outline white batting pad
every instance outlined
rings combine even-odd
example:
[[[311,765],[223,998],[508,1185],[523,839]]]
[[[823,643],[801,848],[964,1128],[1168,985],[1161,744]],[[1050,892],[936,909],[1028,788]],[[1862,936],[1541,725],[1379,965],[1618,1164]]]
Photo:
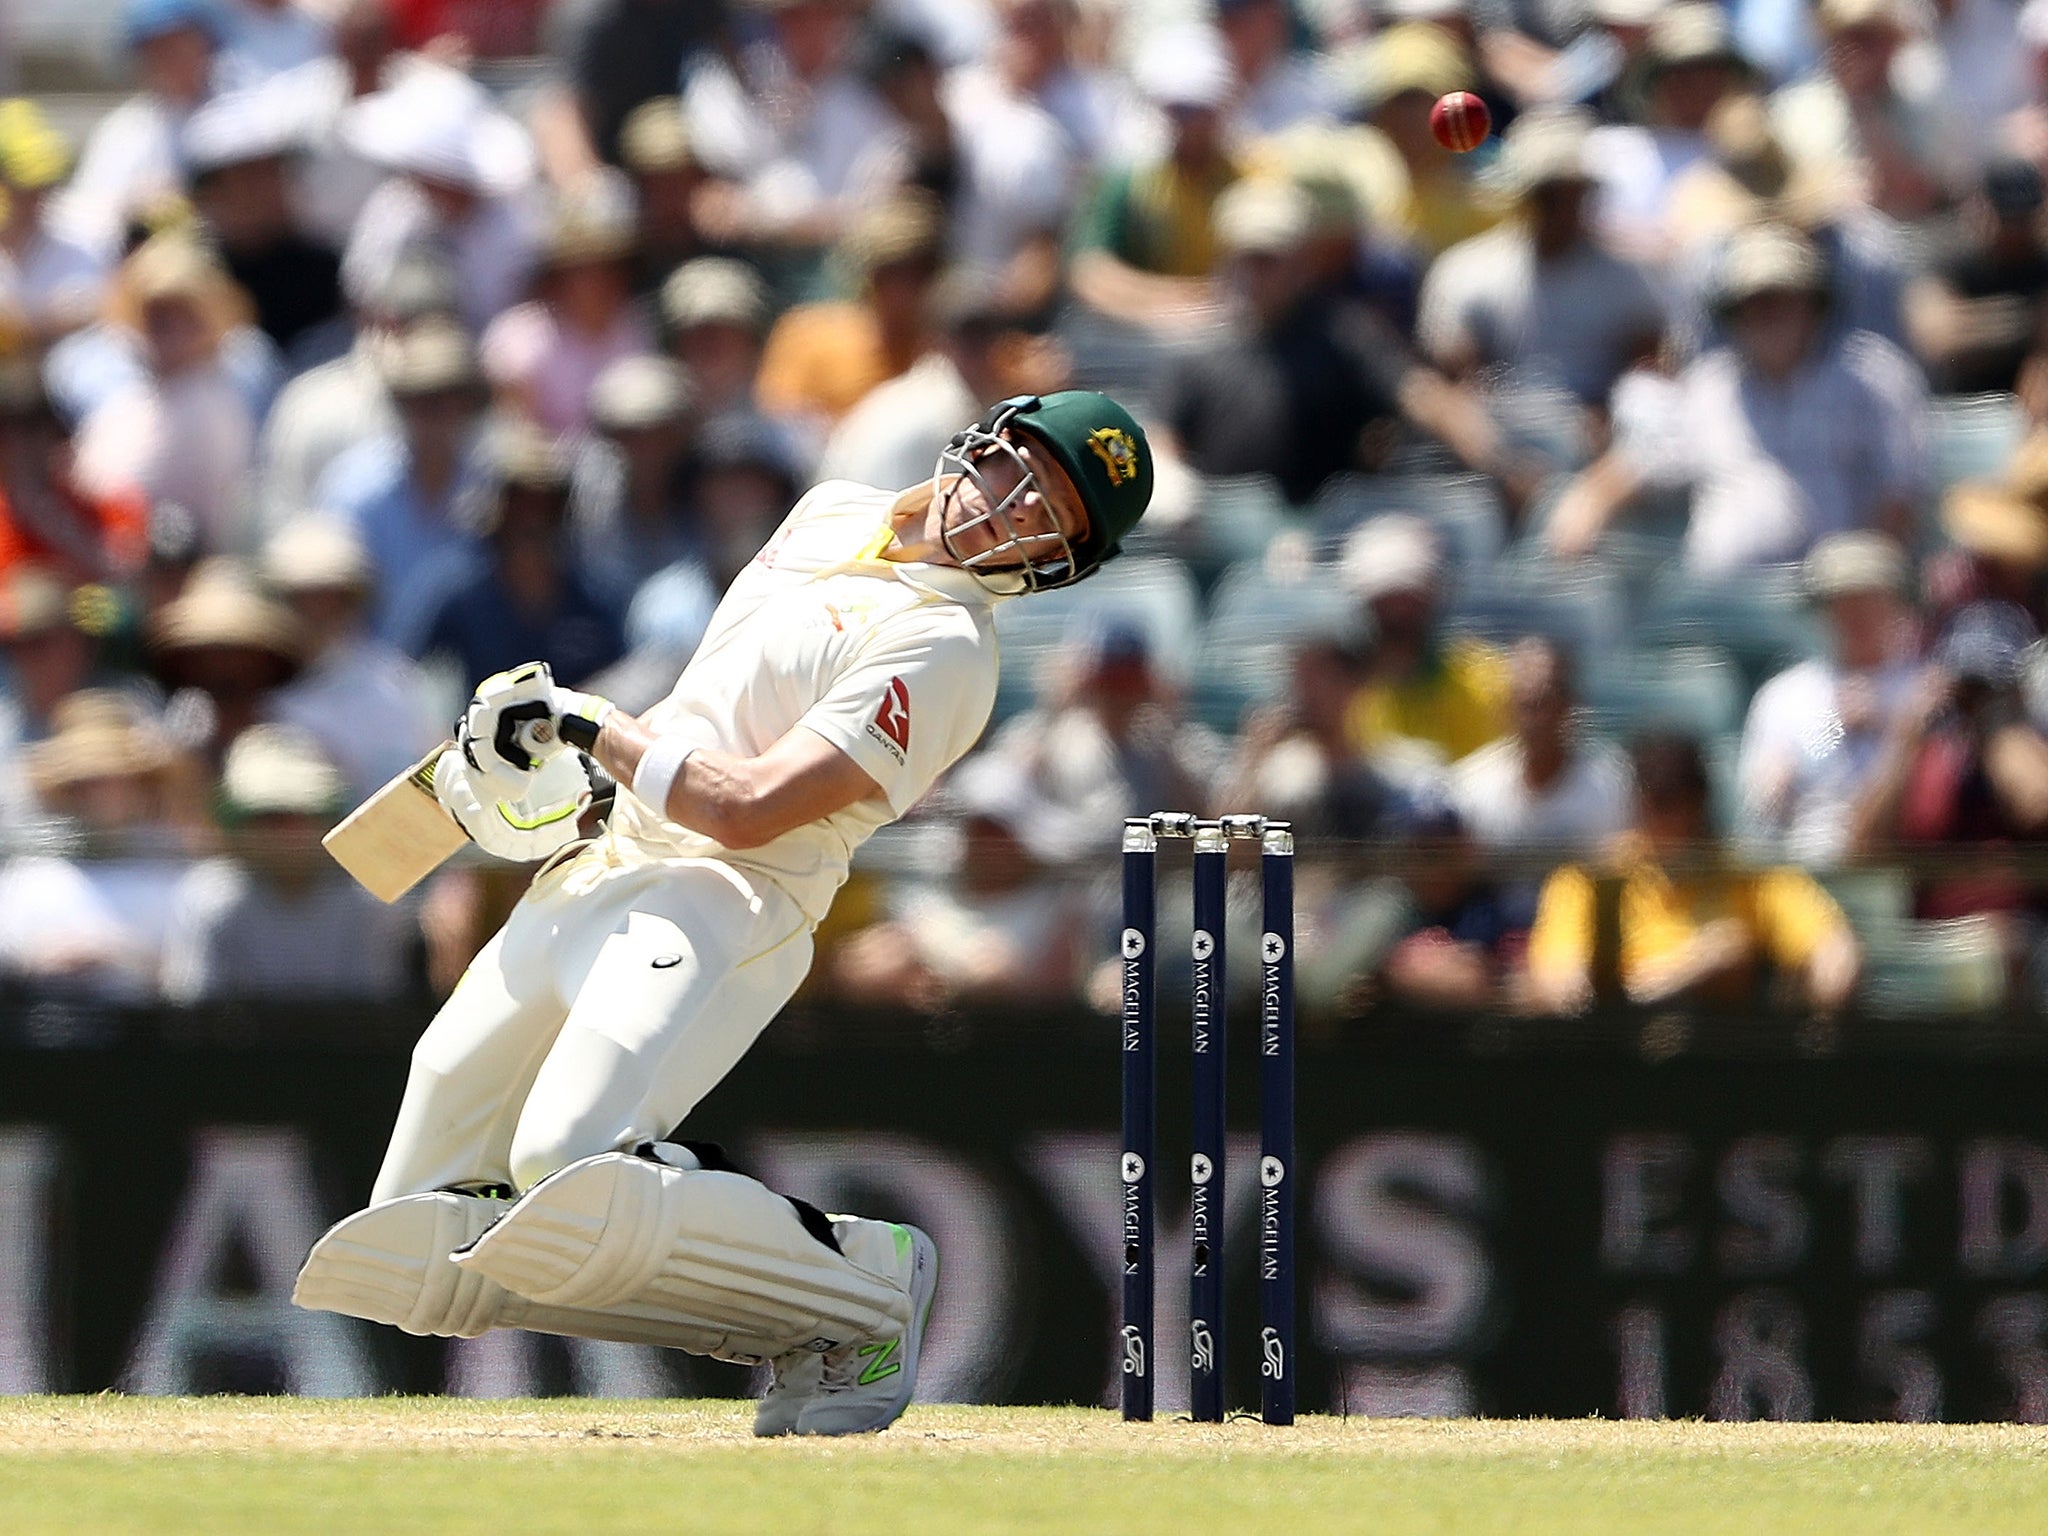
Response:
[[[452,1258],[461,1270],[486,1277],[535,1302],[607,1313],[648,1309],[692,1326],[731,1335],[730,1346],[772,1356],[797,1347],[825,1348],[906,1328],[910,1310],[909,1288],[894,1266],[870,1270],[813,1238],[786,1199],[742,1174],[672,1168],[628,1154],[609,1153],[576,1162],[539,1183],[506,1215]]]
[[[292,1301],[302,1308],[339,1312],[425,1335],[473,1337],[497,1326],[621,1343],[656,1345],[755,1364],[764,1357],[758,1349],[742,1349],[724,1333],[693,1328],[654,1309],[628,1307],[609,1314],[546,1306],[512,1293],[480,1273],[466,1272],[449,1260],[450,1251],[473,1240],[510,1207],[510,1202],[451,1192],[402,1196],[359,1212],[333,1227],[314,1247],[299,1275]]]
[[[474,1337],[497,1325],[508,1293],[480,1273],[466,1273],[447,1261],[448,1252],[471,1241],[507,1208],[507,1203],[447,1191],[406,1196],[376,1204],[339,1222],[317,1242],[298,1276],[292,1302],[305,1309],[333,1311],[395,1326],[413,1334]]]

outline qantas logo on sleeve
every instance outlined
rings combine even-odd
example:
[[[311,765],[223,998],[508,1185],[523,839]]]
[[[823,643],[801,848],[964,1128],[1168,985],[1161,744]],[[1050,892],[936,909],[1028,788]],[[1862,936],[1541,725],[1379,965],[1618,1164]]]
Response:
[[[910,696],[906,683],[898,677],[891,680],[884,692],[876,713],[868,728],[869,734],[890,750],[900,763],[905,757],[910,744]]]

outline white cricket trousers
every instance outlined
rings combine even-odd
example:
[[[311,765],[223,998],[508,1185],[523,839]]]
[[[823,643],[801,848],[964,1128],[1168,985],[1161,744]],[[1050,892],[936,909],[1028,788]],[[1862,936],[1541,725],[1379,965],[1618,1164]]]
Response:
[[[414,1049],[404,1100],[372,1195],[373,1202],[473,1182],[509,1183],[521,1191],[579,1158],[667,1138],[742,1056],[801,983],[812,961],[810,924],[786,893],[716,860],[617,863],[608,844],[600,843],[542,875],[471,965]]]

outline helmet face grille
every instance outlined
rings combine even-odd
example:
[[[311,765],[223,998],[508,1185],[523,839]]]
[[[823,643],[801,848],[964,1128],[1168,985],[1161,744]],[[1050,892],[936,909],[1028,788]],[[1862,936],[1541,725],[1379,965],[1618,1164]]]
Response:
[[[986,589],[1005,596],[1065,585],[1083,575],[1074,545],[1055,523],[1046,532],[1020,534],[1009,514],[1031,491],[1044,491],[1035,473],[1004,432],[1018,409],[1012,402],[955,436],[939,455],[932,484],[934,496],[944,501],[955,496],[962,481],[976,487],[987,509],[956,524],[942,514],[940,538],[948,554]],[[963,555],[957,536],[985,525],[994,529],[996,541],[987,549]],[[985,471],[986,464],[999,457],[1005,458],[1016,474],[1015,484],[999,495]]]

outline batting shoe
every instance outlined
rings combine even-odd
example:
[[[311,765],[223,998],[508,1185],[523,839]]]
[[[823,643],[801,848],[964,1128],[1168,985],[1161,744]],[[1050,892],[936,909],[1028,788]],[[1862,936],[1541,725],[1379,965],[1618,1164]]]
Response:
[[[767,1391],[758,1403],[753,1428],[754,1436],[766,1438],[795,1433],[800,1414],[816,1394],[822,1381],[824,1356],[816,1350],[801,1348],[784,1353],[772,1362],[773,1378]]]
[[[896,1274],[910,1294],[910,1321],[899,1334],[881,1334],[833,1349],[821,1356],[822,1371],[816,1390],[796,1418],[795,1434],[831,1436],[879,1432],[895,1422],[908,1407],[914,1392],[922,1343],[938,1278],[938,1257],[935,1243],[920,1229],[907,1225],[861,1222],[844,1225],[879,1230],[893,1244]],[[858,1261],[848,1233],[842,1229],[842,1242],[849,1242],[848,1256]]]

